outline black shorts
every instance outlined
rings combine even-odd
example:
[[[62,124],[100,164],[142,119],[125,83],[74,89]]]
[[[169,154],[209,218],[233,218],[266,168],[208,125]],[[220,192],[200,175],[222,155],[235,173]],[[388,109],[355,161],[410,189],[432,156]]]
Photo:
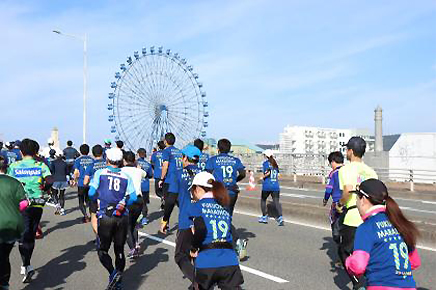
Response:
[[[278,191],[262,191],[261,195],[262,199],[267,199],[270,195],[274,198],[279,198],[280,192]]]
[[[243,289],[240,287],[244,282],[244,280],[239,266],[226,266],[228,267],[212,268],[204,268],[196,269],[195,280],[198,284],[200,289],[213,289],[212,287],[216,284],[221,289]]]
[[[143,204],[144,203],[149,204],[150,202],[150,196],[149,191],[142,191]]]
[[[84,196],[88,197],[89,187],[78,186],[78,195],[86,195]]]
[[[163,188],[161,187],[159,187],[159,182],[162,180],[158,178],[155,178],[155,182],[154,180],[155,186],[155,193],[159,198],[163,198]]]
[[[91,213],[96,214],[98,210],[98,203],[96,199],[96,201],[90,200],[89,207],[90,214]]]

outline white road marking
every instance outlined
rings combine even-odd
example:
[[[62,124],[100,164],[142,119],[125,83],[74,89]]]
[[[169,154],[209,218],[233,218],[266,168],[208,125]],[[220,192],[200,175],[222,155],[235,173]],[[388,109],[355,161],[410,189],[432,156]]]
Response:
[[[240,265],[241,270],[258,276],[278,283],[288,283],[289,281],[283,279],[263,272],[246,266]],[[175,247],[176,245],[175,243],[146,233],[138,231],[139,235],[150,239],[170,246]]]

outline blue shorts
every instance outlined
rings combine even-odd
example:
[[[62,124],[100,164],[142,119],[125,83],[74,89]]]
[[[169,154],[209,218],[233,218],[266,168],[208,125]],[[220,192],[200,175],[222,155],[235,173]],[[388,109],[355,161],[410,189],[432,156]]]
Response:
[[[66,181],[57,181],[59,182],[54,182],[52,186],[53,189],[59,190],[63,190],[67,188],[68,186],[68,182]]]

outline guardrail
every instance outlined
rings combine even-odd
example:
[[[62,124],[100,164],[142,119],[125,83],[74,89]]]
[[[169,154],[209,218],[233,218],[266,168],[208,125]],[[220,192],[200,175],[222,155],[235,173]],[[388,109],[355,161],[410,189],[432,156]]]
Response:
[[[302,155],[285,154],[281,155],[275,156],[280,168],[281,174],[291,176],[293,177],[295,183],[297,180],[297,176],[318,176],[322,184],[325,184],[327,178],[331,168],[327,163],[327,157],[324,155]],[[405,182],[409,183],[410,191],[415,191],[415,183],[432,184],[436,184],[436,170],[405,169],[403,168],[374,168],[381,180],[389,182]],[[265,160],[262,155],[243,154],[237,155],[243,162],[247,169],[257,172],[262,172],[262,164]]]

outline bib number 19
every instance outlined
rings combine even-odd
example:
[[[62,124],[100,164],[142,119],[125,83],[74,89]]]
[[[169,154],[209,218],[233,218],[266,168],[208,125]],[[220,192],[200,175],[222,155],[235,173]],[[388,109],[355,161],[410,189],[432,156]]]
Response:
[[[226,238],[229,228],[228,223],[222,220],[217,223],[217,221],[215,220],[211,220],[210,223],[212,225],[213,235],[213,239],[216,240],[218,239],[218,230],[220,231],[221,237],[219,238],[223,239]]]

